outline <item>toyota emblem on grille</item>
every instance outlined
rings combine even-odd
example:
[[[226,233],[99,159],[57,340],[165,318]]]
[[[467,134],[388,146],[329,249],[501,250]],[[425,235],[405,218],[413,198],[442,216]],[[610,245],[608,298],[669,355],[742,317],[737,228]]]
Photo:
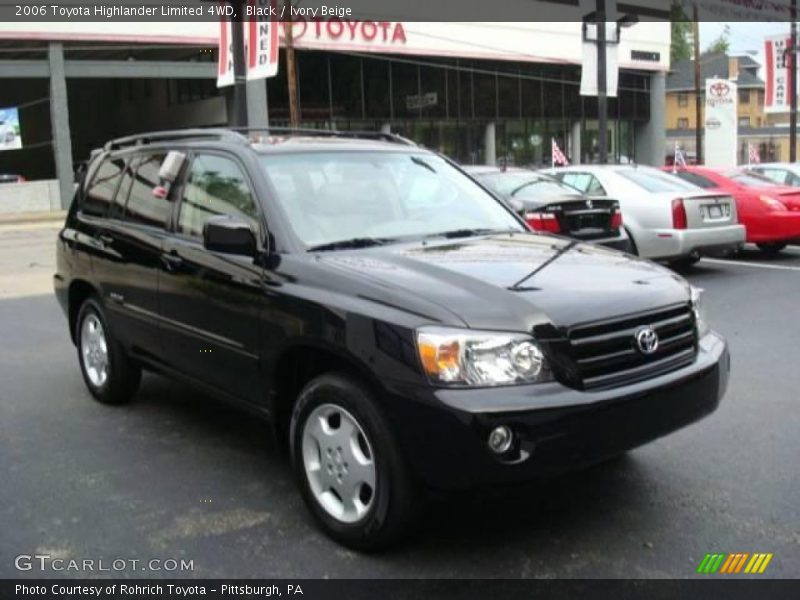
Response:
[[[658,348],[659,342],[658,335],[651,327],[647,326],[639,329],[635,334],[635,341],[638,348],[641,353],[647,355],[655,353]]]

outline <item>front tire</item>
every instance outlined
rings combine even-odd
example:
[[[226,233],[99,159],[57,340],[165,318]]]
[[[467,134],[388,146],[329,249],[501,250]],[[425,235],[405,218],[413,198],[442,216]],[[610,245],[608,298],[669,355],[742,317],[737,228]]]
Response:
[[[290,427],[290,439],[292,462],[304,501],[324,531],[337,542],[358,550],[377,550],[396,542],[408,529],[414,518],[419,502],[417,490],[386,420],[378,408],[373,395],[362,383],[349,376],[341,374],[325,374],[309,382],[299,395],[293,411]]]
[[[88,298],[81,307],[76,322],[76,338],[80,368],[87,387],[95,399],[106,404],[122,404],[130,401],[138,388],[141,378],[141,368],[129,359],[120,343],[114,339],[101,304],[94,298]]]

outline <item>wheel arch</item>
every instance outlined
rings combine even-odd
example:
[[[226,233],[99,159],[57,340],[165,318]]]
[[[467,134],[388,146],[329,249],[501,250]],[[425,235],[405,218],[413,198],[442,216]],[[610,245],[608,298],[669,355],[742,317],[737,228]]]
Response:
[[[87,298],[98,295],[97,289],[87,281],[82,279],[76,279],[71,282],[68,289],[68,320],[70,335],[73,344],[76,344],[76,324],[78,315],[80,308]]]
[[[371,370],[356,356],[339,348],[308,341],[299,341],[286,347],[278,354],[270,373],[271,392],[269,402],[269,408],[276,434],[280,443],[288,440],[289,425],[293,407],[299,393],[308,382],[325,373],[338,372],[347,374],[355,378],[376,392],[382,389],[381,383]]]

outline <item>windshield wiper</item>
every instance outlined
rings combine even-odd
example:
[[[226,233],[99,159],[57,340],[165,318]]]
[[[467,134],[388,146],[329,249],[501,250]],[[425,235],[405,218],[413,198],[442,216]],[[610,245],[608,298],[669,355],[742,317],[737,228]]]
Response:
[[[433,173],[437,173],[436,172],[435,168],[420,158],[415,156],[411,156],[410,159],[411,157],[412,162],[427,169]]]
[[[344,249],[354,249],[385,245],[394,241],[393,238],[360,237],[332,242],[318,245],[308,248],[309,251],[328,251]]]
[[[469,237],[483,235],[501,233],[519,233],[520,231],[508,229],[507,230],[486,228],[463,228],[465,229],[460,229],[430,234],[425,236],[426,239],[443,237],[448,239]]]

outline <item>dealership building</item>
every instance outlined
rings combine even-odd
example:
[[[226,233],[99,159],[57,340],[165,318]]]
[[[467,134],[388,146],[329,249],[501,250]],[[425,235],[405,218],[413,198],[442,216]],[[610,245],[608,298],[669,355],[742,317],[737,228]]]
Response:
[[[293,23],[293,42],[296,49],[300,116],[303,127],[394,131],[465,163],[549,165],[551,137],[555,139],[573,162],[591,162],[598,155],[598,99],[579,95],[583,51],[581,22],[353,22],[331,19]],[[0,110],[17,110],[22,147],[0,151],[0,172],[15,172],[32,181],[51,181],[88,158],[90,151],[112,137],[148,130],[227,125],[233,104],[230,92],[216,86],[219,24],[205,21],[131,23],[110,21],[58,23],[0,23]],[[608,101],[609,160],[663,165],[665,146],[665,80],[669,65],[670,23],[642,22],[623,29],[616,53],[619,66],[619,93]],[[250,125],[288,125],[289,116],[285,53],[281,48],[277,77],[247,82],[248,112]],[[51,205],[59,204],[59,185],[50,191]],[[69,190],[67,176],[63,176],[60,190]]]

